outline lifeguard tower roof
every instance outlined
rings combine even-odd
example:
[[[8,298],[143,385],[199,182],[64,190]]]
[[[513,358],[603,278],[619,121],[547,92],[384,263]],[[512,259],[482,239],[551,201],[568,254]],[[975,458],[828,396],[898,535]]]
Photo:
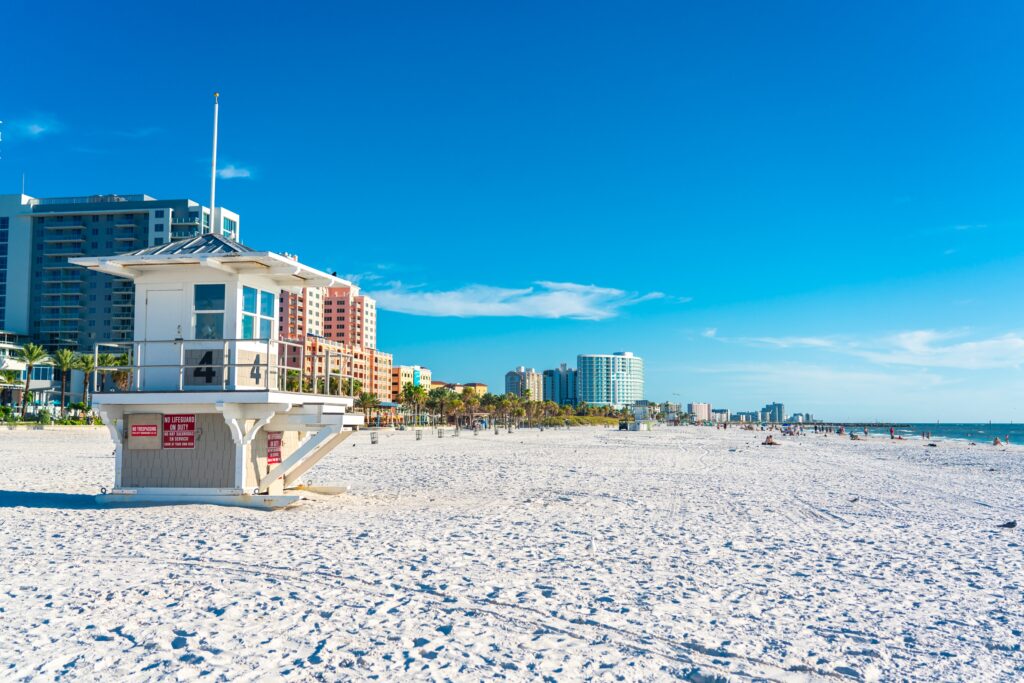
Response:
[[[233,273],[251,273],[270,277],[279,283],[282,288],[320,287],[348,285],[347,281],[302,264],[295,259],[269,251],[258,251],[221,235],[207,234],[198,237],[175,241],[113,256],[83,257],[68,259],[71,263],[111,275],[132,279],[156,266],[164,270],[168,265],[205,266]]]

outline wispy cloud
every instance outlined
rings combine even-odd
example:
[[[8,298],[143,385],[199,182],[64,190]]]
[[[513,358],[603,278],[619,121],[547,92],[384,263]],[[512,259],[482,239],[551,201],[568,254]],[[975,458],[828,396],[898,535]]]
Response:
[[[56,119],[51,116],[45,115],[39,115],[29,118],[12,120],[8,122],[5,128],[15,139],[37,139],[53,133],[59,132],[63,127]]]
[[[1024,337],[1016,333],[1010,333],[990,338],[958,341],[967,335],[966,331],[944,332],[932,330],[915,330],[901,333],[884,338],[873,344],[873,348],[852,348],[846,349],[851,353],[876,363],[949,368],[971,370],[1005,368],[1018,368],[1024,365]]]
[[[952,229],[956,231],[964,231],[980,229],[987,228],[988,224],[976,223],[974,224],[959,224],[952,226]]]
[[[796,336],[727,337],[718,335],[715,328],[704,331],[703,336],[724,342],[781,349],[819,349],[861,358],[876,364],[973,370],[1024,367],[1024,335],[1014,332],[988,338],[970,339],[968,330],[949,331],[913,330],[873,338]]]
[[[372,292],[380,307],[387,310],[415,315],[443,317],[501,317],[562,318],[585,320],[602,320],[614,317],[625,307],[656,299],[666,298],[664,294],[657,292],[642,294],[612,288],[573,283],[540,281],[529,287],[514,289],[475,284],[453,290],[441,291],[422,291],[394,282],[391,288]]]
[[[830,348],[835,346],[835,340],[825,337],[793,336],[760,336],[752,337],[746,336],[736,337],[718,336],[718,328],[709,328],[703,332],[702,336],[715,339],[724,342],[741,344],[751,346],[782,348]]]
[[[218,177],[225,179],[248,178],[252,176],[251,170],[243,167],[239,167],[231,164],[218,169],[217,173]]]

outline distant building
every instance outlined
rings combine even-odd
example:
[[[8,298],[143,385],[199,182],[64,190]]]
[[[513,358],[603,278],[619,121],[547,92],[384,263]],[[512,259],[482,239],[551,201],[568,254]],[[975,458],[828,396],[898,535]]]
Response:
[[[470,392],[474,393],[478,397],[482,396],[488,393],[489,387],[486,383],[471,382],[463,385],[463,393]]]
[[[189,199],[159,200],[147,195],[100,195],[73,197],[37,198],[19,194],[0,196],[0,329],[22,334],[49,348],[66,347],[92,352],[97,342],[128,341],[134,337],[134,289],[128,280],[89,270],[68,263],[70,257],[109,256],[211,233],[239,240],[239,215],[218,206],[212,217],[209,208]]]
[[[376,301],[367,295],[361,294],[358,286],[350,284],[345,286],[331,287],[326,290],[323,299],[323,333],[325,337],[352,345],[376,349],[377,333]]]
[[[728,409],[715,409],[711,411],[711,421],[717,423],[728,423],[730,420],[730,413]]]
[[[578,385],[578,401],[589,405],[619,408],[633,404],[644,398],[644,367],[642,359],[630,352],[618,352],[611,354],[582,354],[577,357]]]
[[[578,374],[577,370],[570,368],[563,362],[557,369],[543,370],[543,400],[552,401],[560,405],[568,405],[575,406],[578,402]]]
[[[768,422],[780,423],[785,421],[786,416],[784,404],[776,402],[768,404],[762,409],[762,413],[767,413],[767,417],[762,419]]]
[[[531,400],[542,400],[543,396],[543,380],[542,375],[532,368],[526,368],[520,365],[519,367],[506,373],[505,380],[505,392],[510,393],[522,397],[528,395]]]
[[[324,288],[304,288],[296,293],[281,291],[279,298],[279,337],[285,339],[301,339],[308,335],[323,336],[323,326],[324,322],[323,309]]]
[[[632,404],[631,410],[636,420],[652,420],[656,419],[659,413],[659,405],[654,402],[646,400],[641,400]]]
[[[429,391],[432,382],[430,369],[415,365],[400,365],[392,367],[392,375],[391,390],[392,400],[399,400],[406,385],[410,384],[423,387]]]
[[[469,394],[473,394],[477,396],[482,396],[487,393],[489,388],[487,384],[475,382],[469,383],[454,383],[434,380],[430,384],[429,389],[443,388],[461,395]]]
[[[689,403],[687,407],[687,411],[691,417],[691,420],[698,422],[706,422],[711,420],[712,406],[710,403]]]

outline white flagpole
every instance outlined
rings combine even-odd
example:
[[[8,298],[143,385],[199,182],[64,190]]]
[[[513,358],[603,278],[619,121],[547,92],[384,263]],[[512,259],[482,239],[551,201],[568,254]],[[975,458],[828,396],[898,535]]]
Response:
[[[213,135],[212,161],[211,174],[210,205],[210,231],[216,233],[215,220],[215,212],[217,165],[217,143],[218,125],[219,103],[219,92],[215,92],[214,116]]]

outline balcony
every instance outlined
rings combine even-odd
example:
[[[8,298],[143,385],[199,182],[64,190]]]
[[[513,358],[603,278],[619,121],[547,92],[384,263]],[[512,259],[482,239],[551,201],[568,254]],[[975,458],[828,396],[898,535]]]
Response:
[[[73,224],[44,224],[44,230],[53,232],[68,231],[76,231],[85,229],[85,225],[80,223]]]
[[[80,309],[85,307],[76,300],[67,299],[63,299],[56,301],[49,299],[40,304],[42,309],[66,309],[70,308],[75,309]]]

